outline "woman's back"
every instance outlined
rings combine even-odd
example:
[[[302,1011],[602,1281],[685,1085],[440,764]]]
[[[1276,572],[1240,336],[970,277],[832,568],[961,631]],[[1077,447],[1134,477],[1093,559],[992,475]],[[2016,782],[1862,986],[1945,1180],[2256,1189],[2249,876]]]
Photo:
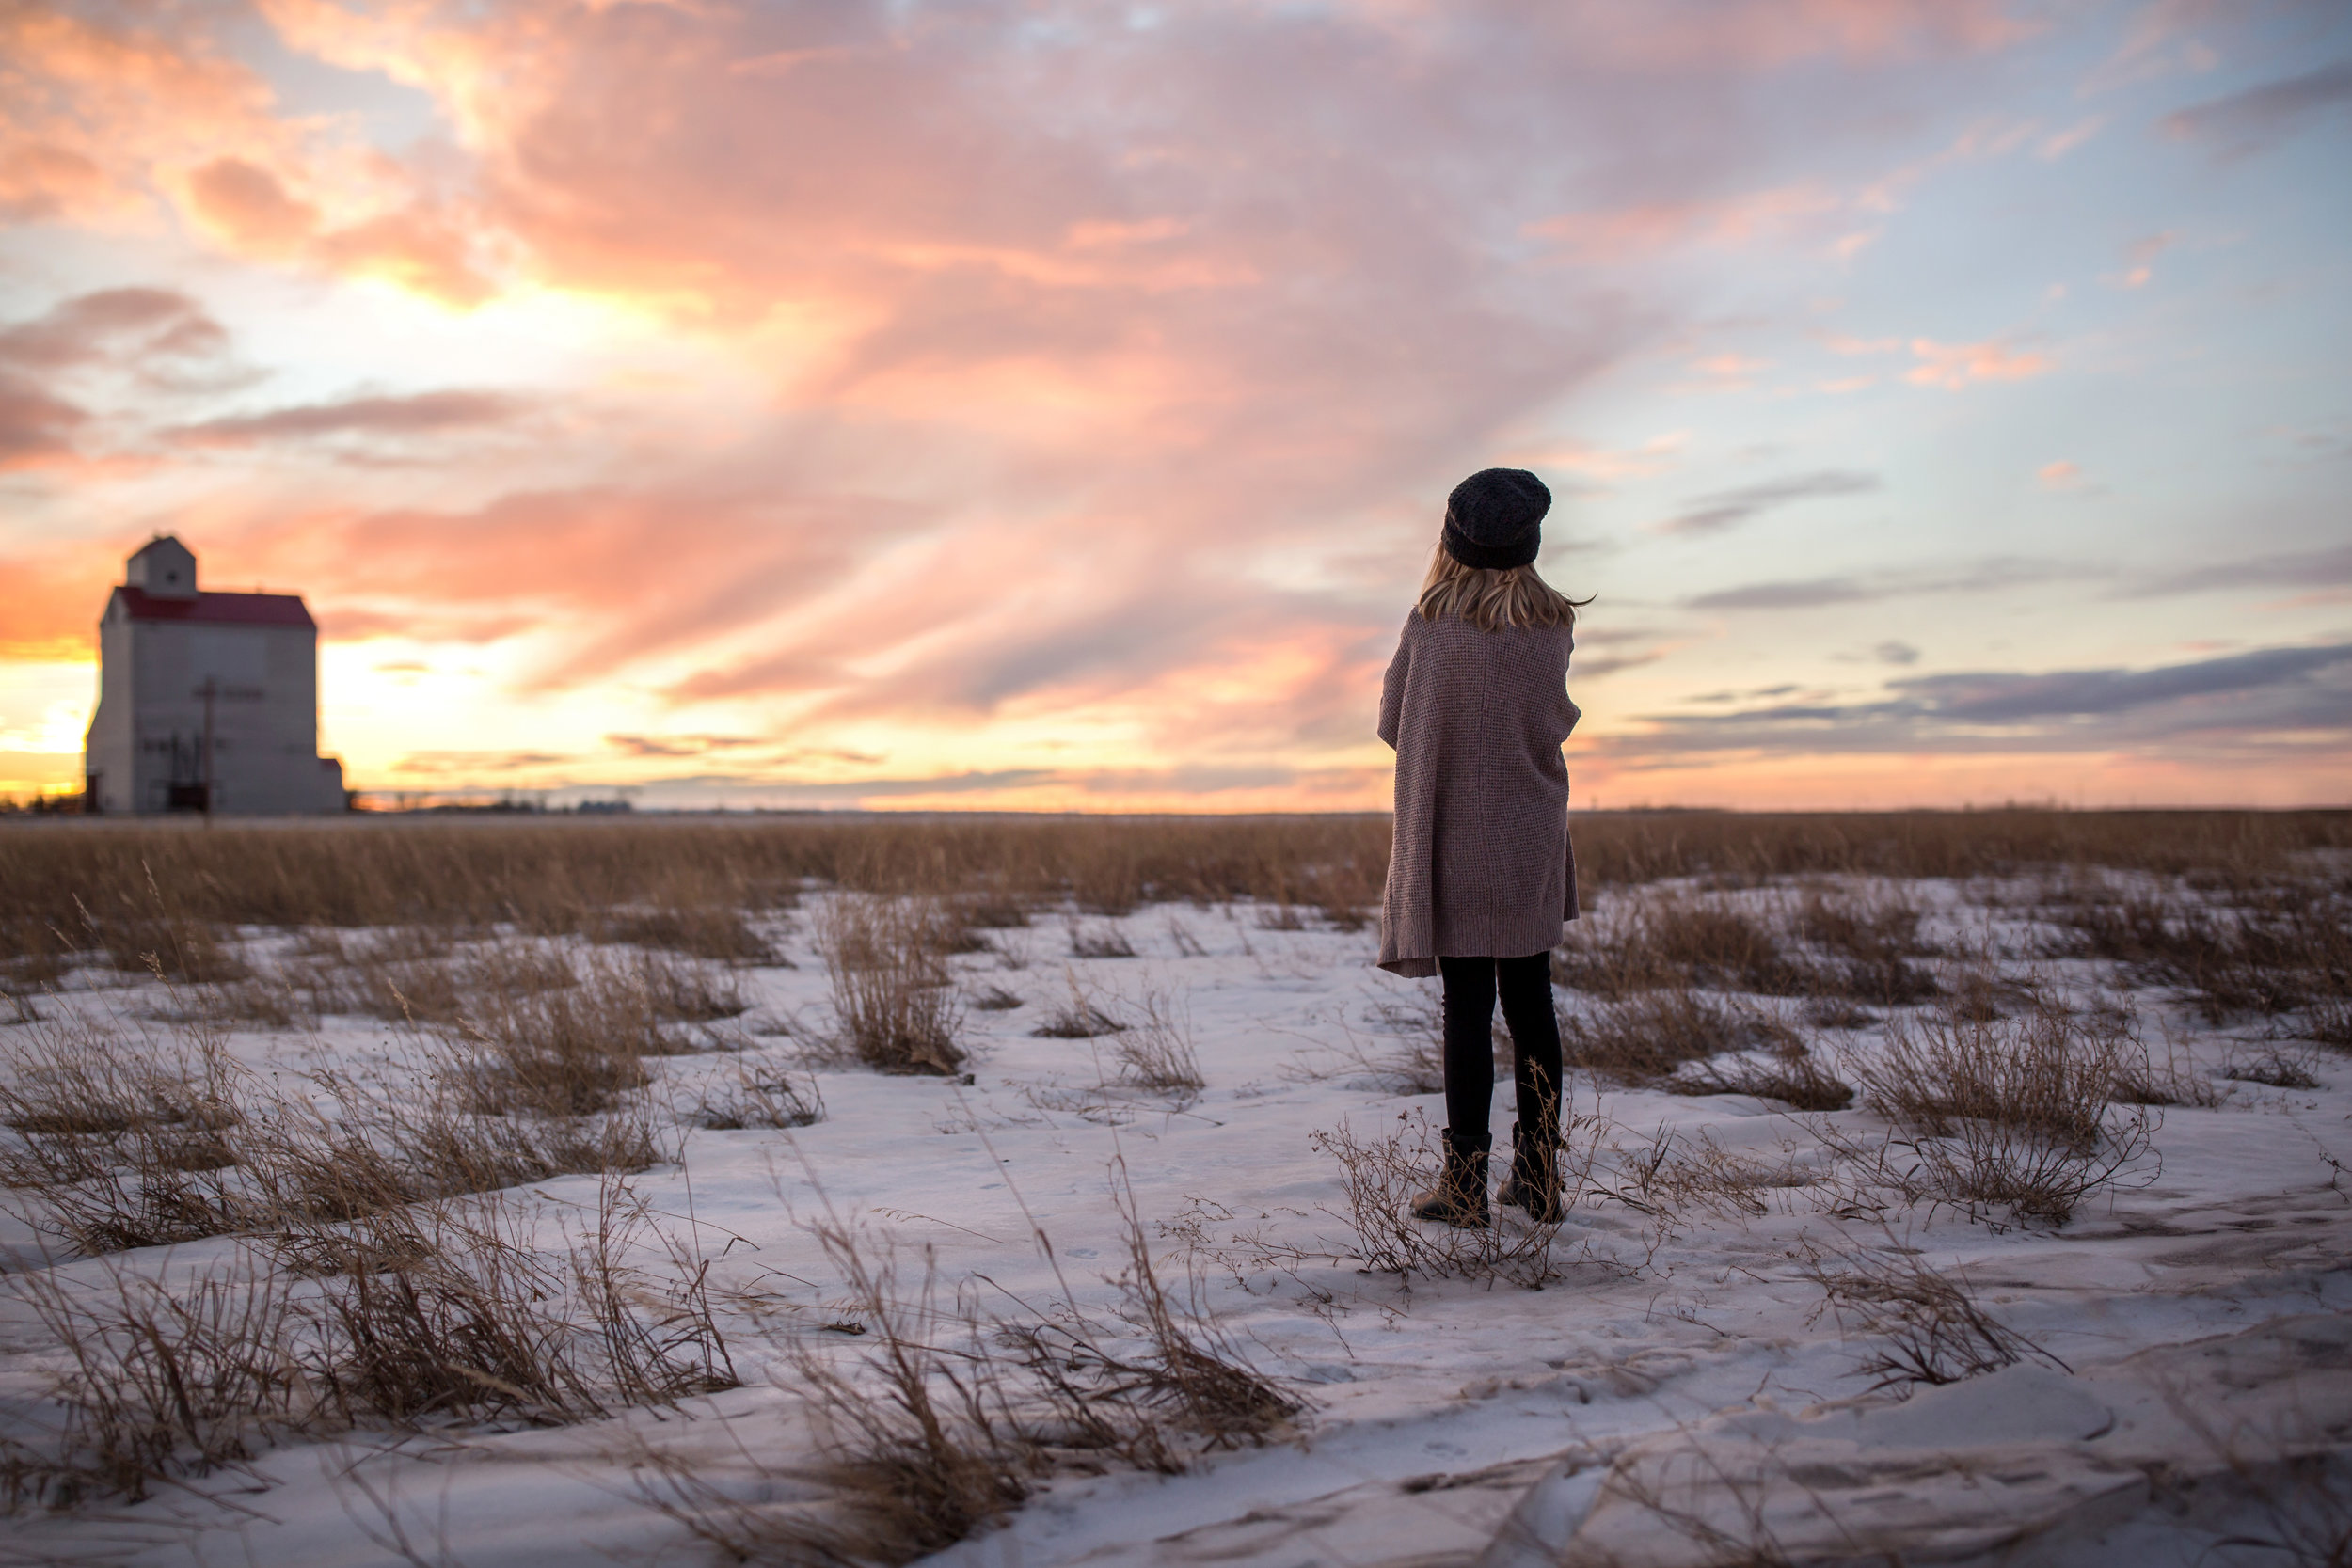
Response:
[[[1446,1107],[1445,1161],[1437,1184],[1411,1200],[1414,1217],[1471,1228],[1491,1223],[1486,1182],[1494,1080],[1491,1021],[1500,1002],[1514,1045],[1513,1172],[1496,1197],[1547,1225],[1561,1221],[1557,1155],[1563,1063],[1551,996],[1549,952],[1578,910],[1567,819],[1568,778],[1561,749],[1581,716],[1565,690],[1576,606],[1534,571],[1551,494],[1534,473],[1499,467],[1473,474],[1450,494],[1438,547],[1385,681],[1378,733],[1396,752],[1392,848],[1382,909],[1380,967],[1408,977],[1441,974]]]
[[[1561,750],[1580,716],[1565,687],[1574,638],[1567,624],[1482,628],[1457,614],[1430,619],[1417,609],[1407,619],[1384,686],[1379,733],[1397,751],[1394,840],[1382,924],[1381,967],[1407,976],[1434,974],[1438,956],[1539,952],[1557,944],[1560,923],[1577,915],[1566,819],[1568,779]]]

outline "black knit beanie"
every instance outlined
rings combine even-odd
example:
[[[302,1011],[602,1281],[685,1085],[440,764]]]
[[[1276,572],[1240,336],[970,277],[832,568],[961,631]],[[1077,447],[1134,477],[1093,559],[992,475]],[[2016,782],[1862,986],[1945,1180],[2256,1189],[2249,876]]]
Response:
[[[1488,468],[1475,473],[1456,486],[1450,495],[1442,534],[1444,548],[1458,562],[1472,568],[1497,570],[1532,564],[1542,544],[1540,525],[1551,503],[1550,492],[1534,473],[1522,469]]]

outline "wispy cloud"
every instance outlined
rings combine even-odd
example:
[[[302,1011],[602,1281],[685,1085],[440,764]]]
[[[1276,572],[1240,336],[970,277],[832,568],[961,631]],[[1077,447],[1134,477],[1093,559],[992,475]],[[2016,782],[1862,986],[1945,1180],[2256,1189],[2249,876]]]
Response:
[[[604,737],[608,745],[626,756],[668,758],[702,755],[713,752],[751,747],[762,744],[758,737],[723,735],[690,735],[671,736],[655,736],[611,733]]]
[[[522,417],[528,405],[523,399],[490,391],[454,389],[403,395],[362,396],[331,402],[281,407],[256,414],[222,417],[169,428],[164,433],[168,438],[199,446],[241,446],[332,436],[403,438],[507,424]]]
[[[2266,649],[2147,670],[2098,669],[2033,673],[1984,672],[1915,676],[1888,681],[1882,699],[1846,704],[1785,704],[1713,715],[1652,715],[1644,733],[1613,739],[1609,748],[1622,756],[1657,752],[1761,751],[1782,752],[1797,748],[1822,753],[1904,752],[2000,752],[2151,749],[2190,736],[2204,748],[2237,748],[2352,755],[2352,642]]]
[[[1665,656],[1660,650],[1646,653],[1575,660],[1571,672],[1571,683],[1599,679],[1624,671],[1655,663]]]
[[[1892,681],[1889,686],[1935,720],[1957,724],[2005,724],[2040,720],[2105,716],[2185,699],[2292,687],[2312,689],[2310,676],[2352,662],[2352,642],[2313,647],[2264,649],[2191,663],[2140,671],[2101,669],[2034,675],[1952,673]],[[2327,692],[2324,705],[2340,720],[2352,720],[2343,691]]]
[[[106,432],[116,423],[94,411],[85,388],[112,375],[152,392],[169,392],[218,384],[227,369],[228,333],[197,300],[179,291],[144,287],[109,289],[68,297],[37,317],[0,328],[0,470],[69,464],[85,456],[83,436]]]
[[[2168,115],[2162,123],[2167,132],[2177,138],[2204,142],[2224,157],[2241,157],[2286,137],[2326,113],[2352,110],[2352,59],[2339,59],[2300,73],[2271,81]]]
[[[2352,583],[2352,544],[2326,549],[2267,554],[2233,560],[2222,560],[2189,568],[2142,577],[2118,590],[2122,597],[2138,598],[2218,592],[2235,589],[2307,588]]]
[[[1769,481],[1703,496],[1689,503],[1690,510],[1653,525],[1651,531],[1669,535],[1709,534],[1724,531],[1764,513],[1811,499],[1873,493],[1883,487],[1875,474],[1840,470],[1824,470]]]
[[[1919,363],[1905,373],[1905,379],[1915,384],[1958,389],[1978,382],[2021,380],[2046,373],[2054,368],[2054,361],[2044,353],[2014,348],[1998,340],[1966,342],[1943,342],[1920,337],[1910,345]]]
[[[564,753],[520,749],[501,751],[474,750],[446,750],[411,752],[391,764],[393,773],[471,782],[518,774],[542,774],[548,768],[580,760],[575,755]]]
[[[2024,558],[1997,558],[1955,567],[1831,576],[1761,582],[1703,594],[1683,601],[1685,608],[1701,610],[1772,610],[1819,608],[1836,604],[1865,603],[1912,595],[1988,591],[2061,579],[2093,579],[2112,574],[2106,569],[2062,562]]]
[[[92,419],[87,410],[52,394],[27,379],[0,374],[0,470],[30,467],[69,457],[74,452],[74,435]]]
[[[38,318],[0,330],[0,363],[47,372],[104,361],[125,362],[149,369],[215,357],[230,347],[228,332],[196,298],[176,290],[133,286],[94,292],[65,299]]]

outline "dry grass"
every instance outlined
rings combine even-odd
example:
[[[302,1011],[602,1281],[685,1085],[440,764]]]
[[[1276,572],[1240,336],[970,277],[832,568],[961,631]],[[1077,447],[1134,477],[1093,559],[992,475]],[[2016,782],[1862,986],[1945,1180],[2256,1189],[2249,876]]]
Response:
[[[1729,1061],[1708,1060],[1669,1079],[1664,1086],[1678,1094],[1702,1095],[1740,1094],[1779,1101],[1802,1112],[1832,1112],[1845,1109],[1854,1101],[1854,1087],[1823,1068],[1802,1044],[1780,1049],[1760,1059],[1751,1056]]]
[[[1899,1244],[1890,1232],[1881,1247],[1802,1238],[1797,1255],[1799,1273],[1824,1291],[1823,1306],[1846,1335],[1867,1335],[1880,1341],[1862,1357],[1856,1370],[1874,1379],[1873,1389],[1912,1385],[1946,1385],[2031,1358],[2066,1371],[2065,1364],[1984,1310],[1971,1294],[1964,1275],[1931,1269],[1915,1249]]]
[[[797,1083],[787,1073],[775,1069],[756,1069],[739,1061],[733,1064],[732,1078],[705,1088],[684,1117],[690,1124],[707,1130],[731,1131],[755,1129],[787,1130],[812,1125],[822,1118],[824,1110],[821,1095],[814,1079]]]
[[[1025,1354],[1025,1370],[1042,1391],[1057,1423],[1127,1464],[1167,1474],[1185,1470],[1200,1452],[1257,1444],[1302,1412],[1302,1403],[1247,1364],[1237,1346],[1200,1303],[1198,1276],[1182,1303],[1171,1297],[1159,1276],[1122,1164],[1115,1166],[1113,1196],[1120,1213],[1128,1265],[1116,1280],[1122,1305],[1116,1321],[1068,1310],[1051,1315],[1029,1311],[1017,1321],[1000,1322],[998,1330]]]
[[[1911,1140],[1869,1155],[1873,1175],[1892,1181],[1911,1199],[1954,1204],[1978,1218],[2063,1224],[2090,1195],[2106,1186],[2147,1152],[2156,1123],[2153,1114],[2137,1104],[2109,1108],[2120,1077],[2146,1059],[2128,1029],[2114,1020],[2043,1005],[2016,1019],[1934,1016],[1890,1025],[1884,1051],[1853,1066],[1862,1092],[1872,1106],[1891,1117]],[[1851,1157],[1857,1148],[1839,1134],[1831,1138]]]
[[[926,900],[844,895],[829,901],[817,920],[817,936],[832,985],[842,1050],[851,1058],[885,1073],[951,1075],[961,1070],[966,1054],[956,1042],[961,1005],[950,974],[939,954],[937,936],[943,926],[936,906]]]
[[[1671,897],[1637,897],[1613,922],[1573,925],[1553,960],[1554,984],[1613,1000],[1654,990],[1705,987],[1777,995],[1803,995],[1819,989],[1813,973],[1788,956],[1779,934],[1766,919],[1725,901]]]
[[[368,1224],[289,1230],[235,1262],[177,1283],[108,1265],[87,1285],[42,1269],[14,1278],[10,1288],[66,1358],[50,1394],[57,1418],[49,1432],[8,1442],[0,1462],[12,1499],[65,1508],[103,1496],[137,1500],[156,1485],[246,1463],[274,1441],[372,1426],[413,1427],[459,1420],[556,1424],[603,1417],[628,1404],[663,1403],[735,1383],[698,1259],[652,1230],[650,1213],[621,1180],[607,1179],[595,1210],[557,1255],[534,1248],[524,1217],[496,1202],[421,1207]],[[630,1260],[658,1243],[667,1268],[656,1275]]]
[[[1914,1131],[1934,1137],[1950,1137],[1960,1122],[1978,1121],[2017,1128],[2072,1148],[2093,1148],[2102,1140],[2104,1115],[2118,1070],[2126,1063],[2125,1036],[2093,1031],[2081,1019],[2058,1007],[2046,1007],[2017,1020],[1934,1017],[1891,1022],[1885,1050],[1856,1067],[1871,1105]]]
[[[986,1326],[969,1304],[952,1314],[940,1307],[936,1272],[927,1253],[920,1283],[902,1287],[895,1256],[869,1257],[852,1229],[828,1222],[815,1227],[816,1239],[846,1287],[848,1306],[868,1349],[856,1371],[846,1371],[803,1339],[787,1347],[797,1379],[818,1413],[828,1452],[821,1473],[850,1499],[847,1520],[795,1519],[786,1526],[787,1539],[818,1561],[905,1561],[952,1544],[1025,1500],[1041,1457],[1023,1429],[1005,1367],[988,1352]],[[943,1345],[942,1324],[956,1338]]]
[[[1802,1007],[1800,1016],[1806,1024],[1817,1029],[1852,1030],[1867,1027],[1878,1022],[1878,1016],[1847,997],[1817,997],[1808,1000]]]
[[[1024,928],[1029,926],[1032,912],[1029,902],[1022,897],[998,892],[966,893],[956,898],[953,907],[957,920],[967,929],[994,930]]]
[[[1016,1009],[1025,1005],[1025,998],[998,985],[992,984],[980,988],[970,994],[969,1005],[977,1011],[1007,1011]]]
[[[2058,955],[2116,961],[2141,983],[2174,986],[2187,991],[2208,1022],[2219,1023],[2250,1015],[2276,1015],[2313,1006],[2323,1014],[2352,998],[2352,890],[2308,879],[2231,889],[2219,908],[2193,897],[2134,895],[2062,907],[2055,914],[2062,934],[2053,948]]]
[[[739,1017],[749,1010],[753,1002],[736,976],[723,968],[647,953],[616,971],[601,965],[592,969],[592,977],[643,994],[645,1008],[656,1022],[706,1024]]]
[[[8,1043],[0,1069],[0,1119],[19,1135],[15,1147],[0,1151],[0,1183],[35,1201],[20,1205],[37,1229],[97,1253],[194,1240],[240,1227],[231,1132],[246,1119],[233,1096],[234,1074],[217,1028],[203,1026],[128,1037],[87,1021],[65,1019],[36,1022]]]
[[[1096,1037],[1115,1034],[1122,1027],[1120,1021],[1104,1007],[1092,990],[1080,982],[1073,970],[1065,969],[1066,997],[1030,1032],[1037,1037],[1070,1039]]]
[[[568,957],[542,942],[516,940],[461,943],[451,934],[400,929],[359,940],[335,932],[306,932],[294,959],[284,966],[277,983],[302,999],[302,1009],[311,1016],[359,1015],[398,1022],[450,1022],[463,1018],[476,998],[517,999],[572,986],[580,979]]]
[[[725,906],[688,905],[612,914],[595,924],[594,931],[598,941],[628,943],[724,963],[775,965],[781,960],[771,944],[750,927],[741,910]]]
[[[552,934],[591,931],[621,910],[754,911],[789,905],[806,879],[866,893],[971,894],[1010,902],[1073,897],[1098,912],[1125,913],[1146,899],[1318,904],[1343,926],[1376,901],[1389,845],[1384,816],[1279,818],[556,821],[358,820],[313,828],[87,821],[10,822],[0,834],[0,881],[11,894],[0,916],[0,958],[102,951],[136,969],[151,951],[178,974],[213,978],[218,930],[230,926],[342,928],[419,926]],[[2053,867],[2099,865],[2172,875],[2198,871],[2231,886],[2291,871],[2308,850],[2352,847],[2352,815],[2340,812],[2013,812],[1772,815],[1694,813],[1580,815],[1575,826],[1581,879],[1588,890],[1697,876],[1735,882],[1836,873],[1906,879],[2013,877]]]
[[[2193,1060],[2186,1060],[2178,1043],[2168,1038],[2165,1055],[2160,1062],[2152,1050],[2143,1048],[2136,1054],[2124,1052],[2109,1095],[2116,1103],[2211,1109],[2220,1104],[2225,1095],[2209,1075],[2197,1069]]]
[[[1560,1225],[1516,1222],[1501,1210],[1489,1229],[1465,1229],[1416,1221],[1409,1211],[1413,1196],[1435,1186],[1442,1161],[1425,1118],[1417,1110],[1398,1115],[1393,1131],[1360,1138],[1345,1121],[1335,1131],[1314,1132],[1310,1142],[1337,1164],[1344,1210],[1331,1212],[1350,1228],[1353,1253],[1369,1272],[1391,1275],[1405,1282],[1454,1278],[1507,1282],[1536,1290],[1559,1275],[1560,1262],[1552,1252]],[[1564,1131],[1570,1138],[1560,1158],[1562,1212],[1572,1212],[1586,1191],[1595,1145],[1589,1139],[1579,1148],[1574,1140],[1578,1120],[1564,1115]]]
[[[2319,1062],[2315,1052],[2275,1041],[2233,1049],[2222,1065],[2221,1077],[2230,1080],[2291,1090],[2308,1090],[2322,1087],[2322,1082],[2314,1070]]]
[[[1791,1149],[1776,1164],[1725,1150],[1703,1131],[1694,1137],[1659,1126],[1647,1138],[1620,1141],[1611,1134],[1617,1130],[1595,1117],[1591,1137],[1597,1153],[1586,1175],[1593,1194],[1646,1216],[1653,1238],[1662,1239],[1702,1218],[1740,1221],[1762,1215],[1772,1209],[1765,1195],[1810,1186],[1817,1173],[1805,1167]]]
[[[178,1029],[160,1038],[149,1032],[131,1039],[92,1021],[68,1018],[36,1022],[0,1043],[0,1121],[21,1133],[40,1136],[107,1136],[182,1129],[213,1131],[237,1119],[230,1098],[231,1067],[217,1028]]]
[[[460,1065],[452,1084],[463,1110],[485,1117],[523,1114],[548,1117],[580,1117],[604,1112],[651,1081],[641,1058],[659,1038],[637,997],[556,992],[530,999],[490,998],[442,1036]]]
[[[421,1202],[516,1187],[563,1175],[638,1171],[670,1158],[649,1098],[635,1096],[603,1115],[573,1117],[474,1115],[463,1110],[446,1085],[465,1082],[463,1071],[429,1056],[411,1070],[407,1086],[319,1072],[307,1079],[310,1094],[291,1089],[270,1101],[245,1123],[254,1136],[239,1149],[256,1200],[249,1223],[257,1227],[355,1219]]]
[[[2303,1033],[2311,1039],[2341,1051],[2352,1051],[2352,992],[2313,998],[2307,1007]]]
[[[0,1440],[0,1478],[9,1502],[67,1509],[99,1497],[141,1498],[158,1480],[205,1474],[249,1461],[277,1434],[298,1426],[313,1406],[312,1391],[298,1359],[281,1353],[297,1338],[298,1322],[290,1279],[274,1272],[239,1268],[210,1273],[174,1288],[149,1277],[109,1267],[94,1284],[72,1282],[46,1269],[12,1278],[10,1291],[66,1357],[50,1391],[56,1424],[46,1433]]]
[[[1687,988],[1639,991],[1561,1018],[1565,1063],[1614,1083],[1641,1085],[1669,1081],[1682,1066],[1728,1052],[1803,1049],[1788,1026],[1751,1006],[1724,1003]]]
[[[544,1117],[501,1099],[486,1116],[479,1109],[485,1087],[530,1055],[485,1053],[470,1045],[424,1049],[388,1079],[360,1082],[326,1072],[266,1083],[231,1068],[217,1022],[201,1020],[165,1031],[124,1032],[72,1019],[40,1022],[8,1038],[0,1067],[0,1116],[16,1136],[0,1154],[0,1175],[14,1206],[37,1231],[81,1253],[99,1254],[383,1212],[414,1202],[508,1187],[564,1173],[642,1169],[662,1157],[650,1103],[641,1095],[594,1097],[596,1116]],[[539,1110],[578,1108],[577,1079],[535,1085]]]
[[[1910,960],[1937,956],[1939,949],[1919,933],[1923,911],[1903,891],[1857,892],[1809,890],[1795,913],[1793,929],[1826,957],[1816,970],[1815,995],[1884,1006],[1907,1006],[1932,998],[1940,990],[1935,977]]]
[[[1302,1404],[1241,1359],[1237,1349],[1194,1299],[1178,1302],[1163,1285],[1124,1180],[1114,1184],[1129,1252],[1115,1315],[1081,1311],[1065,1283],[1062,1303],[1044,1310],[1012,1297],[1010,1313],[986,1313],[969,1291],[943,1300],[934,1259],[925,1251],[918,1280],[902,1279],[896,1253],[870,1245],[852,1227],[830,1218],[810,1227],[845,1290],[833,1311],[865,1351],[848,1367],[814,1336],[785,1340],[781,1347],[813,1415],[823,1448],[816,1463],[787,1468],[745,1447],[741,1455],[769,1496],[802,1492],[802,1499],[768,1506],[745,1501],[694,1466],[644,1443],[635,1449],[642,1498],[736,1561],[790,1566],[901,1564],[948,1546],[1009,1513],[1055,1473],[1098,1473],[1116,1465],[1177,1474],[1209,1450],[1263,1442],[1300,1415]]]
[[[619,962],[593,958],[579,976],[561,958],[547,958],[519,985],[491,970],[457,1006],[453,1017],[435,1030],[458,1068],[451,1082],[464,1108],[479,1115],[586,1116],[605,1112],[650,1081],[642,1059],[732,1043],[709,1033],[680,1035],[671,1025],[703,1025],[747,1011],[750,1003],[725,973],[662,956],[642,954]]]
[[[1117,958],[1137,957],[1136,951],[1123,932],[1116,927],[1089,927],[1073,918],[1067,925],[1067,932],[1072,957],[1079,958]]]
[[[1127,1006],[1130,1016],[1109,1038],[1110,1051],[1125,1081],[1154,1092],[1186,1094],[1201,1089],[1205,1082],[1192,1040],[1189,1009],[1184,1001],[1168,991],[1146,987],[1138,999]]]
[[[1910,960],[1934,951],[1917,936],[1921,911],[1896,895],[1834,894],[1814,888],[1794,910],[1765,913],[1722,898],[1635,895],[1613,918],[1573,925],[1553,960],[1554,983],[1614,1002],[1652,990],[1701,988],[1768,995],[1845,1000],[1858,1005],[1906,1006],[1932,997],[1939,990],[1935,977]],[[1811,950],[1791,945],[1783,930],[1793,931]]]

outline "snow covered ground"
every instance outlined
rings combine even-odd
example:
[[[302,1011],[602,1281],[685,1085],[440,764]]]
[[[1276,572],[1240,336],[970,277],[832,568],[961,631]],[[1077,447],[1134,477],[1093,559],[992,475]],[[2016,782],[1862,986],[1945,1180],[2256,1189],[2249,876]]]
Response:
[[[1271,928],[1276,911],[1250,906],[1152,906],[1073,928],[1118,931],[1136,957],[1076,958],[1062,915],[953,959],[968,997],[994,986],[1021,998],[1002,1010],[966,1009],[970,1083],[819,1068],[823,1118],[799,1130],[688,1131],[680,1161],[632,1180],[662,1232],[707,1260],[742,1387],[606,1420],[502,1431],[457,1428],[287,1438],[135,1503],[20,1513],[0,1527],[0,1560],[304,1565],[722,1560],[644,1503],[632,1466],[641,1444],[690,1462],[709,1484],[755,1504],[795,1495],[778,1479],[814,1449],[790,1349],[814,1345],[847,1365],[870,1348],[826,1331],[844,1291],[808,1223],[828,1213],[897,1254],[903,1280],[930,1259],[945,1298],[970,1280],[983,1304],[1052,1302],[1067,1288],[1090,1311],[1117,1302],[1116,1164],[1130,1182],[1167,1279],[1195,1273],[1230,1336],[1306,1402],[1272,1442],[1208,1455],[1186,1474],[1055,1478],[1002,1525],[937,1555],[960,1568],[1049,1564],[1654,1564],[1819,1560],[2161,1564],[2330,1560],[2296,1554],[2293,1531],[2352,1532],[2352,1060],[2308,1051],[2296,1057],[2318,1085],[2271,1087],[2218,1076],[2276,1042],[2262,1025],[2211,1026],[2154,990],[2131,995],[2139,1037],[2220,1094],[2212,1107],[2167,1106],[2146,1151],[2061,1228],[1997,1223],[1947,1205],[1861,1204],[1822,1158],[1818,1131],[1883,1137],[1887,1120],[1867,1107],[1801,1116],[1760,1100],[1572,1084],[1593,1180],[1553,1244],[1559,1274],[1539,1291],[1491,1278],[1411,1279],[1362,1273],[1333,1157],[1311,1136],[1346,1126],[1361,1140],[1443,1119],[1437,1097],[1399,1093],[1376,1062],[1411,1045],[1435,990],[1377,974],[1372,932]],[[2019,1359],[1946,1387],[1875,1392],[1863,1367],[1885,1347],[1864,1305],[1835,1311],[1808,1259],[1914,1257],[1956,1282],[2010,1338]],[[803,1039],[827,1026],[829,982],[810,942],[823,895],[773,928],[793,966],[739,972],[754,1009],[715,1028],[734,1048],[649,1063],[668,1102],[684,1105],[747,1066],[799,1072]],[[1914,882],[1932,942],[2055,997],[2113,1006],[2111,966],[2034,957],[2046,932],[1981,888]],[[1120,1017],[1151,996],[1180,1006],[1206,1086],[1196,1094],[1120,1084],[1109,1038],[1041,1038],[1031,1031],[1073,990]],[[324,1069],[396,1076],[414,1046],[400,1027],[328,1016],[316,1028],[238,1030],[229,1042],[257,1084]],[[24,1435],[61,1361],[23,1302],[0,1291],[0,1394]],[[244,1256],[232,1238],[55,1266],[54,1278],[103,1290],[113,1270],[185,1280]],[[155,984],[82,970],[40,1006],[160,1032]],[[525,1224],[559,1228],[597,1203],[593,1176],[550,1180],[508,1195]],[[1883,1049],[1883,1021],[1851,1030],[1806,1025],[1788,1000],[1754,999],[1831,1064]],[[3,1222],[13,1273],[35,1267],[37,1236],[17,1216]],[[1790,887],[1707,895],[1785,911]],[[1692,1177],[1677,1188],[1635,1180],[1658,1155]],[[260,967],[292,952],[292,938],[251,933]],[[1500,1144],[1512,1112],[1506,1080],[1494,1117]]]

